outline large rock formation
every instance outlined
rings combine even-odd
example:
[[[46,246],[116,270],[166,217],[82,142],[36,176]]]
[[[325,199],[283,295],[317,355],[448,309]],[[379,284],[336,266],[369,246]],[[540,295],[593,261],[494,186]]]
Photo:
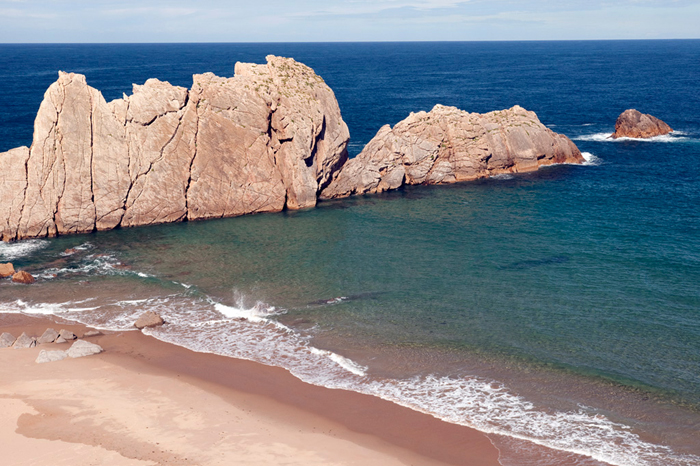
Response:
[[[649,138],[667,134],[673,131],[670,126],[661,120],[649,114],[643,114],[635,109],[628,109],[621,114],[616,121],[615,127],[615,131],[611,136],[614,140],[621,137],[638,138]]]
[[[398,188],[405,184],[427,184],[450,183],[486,177],[497,174],[535,171],[539,166],[558,163],[582,163],[584,159],[575,144],[565,136],[555,133],[544,126],[534,113],[517,106],[507,110],[490,112],[486,114],[469,113],[456,108],[437,105],[429,112],[414,113],[393,127],[385,125],[357,157],[345,164],[328,187],[322,191],[321,198],[336,198],[357,194],[381,192]]]
[[[332,91],[309,67],[287,58],[268,56],[266,65],[236,63],[234,78],[220,78],[210,73],[194,76],[191,90],[154,79],[133,87],[133,95],[107,103],[99,91],[87,85],[83,75],[59,72],[59,79],[49,87],[36,117],[32,148],[21,147],[0,154],[0,237],[5,240],[112,229],[117,227],[229,216],[314,206],[319,192],[328,184],[334,171],[346,161],[349,134]]]

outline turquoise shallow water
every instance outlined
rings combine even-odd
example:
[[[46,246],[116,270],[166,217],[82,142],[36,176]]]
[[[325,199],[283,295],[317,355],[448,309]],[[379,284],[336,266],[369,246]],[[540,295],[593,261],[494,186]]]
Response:
[[[0,47],[6,75],[31,82],[23,105],[3,94],[17,108],[36,108],[54,68],[81,71],[110,98],[153,75],[187,86],[186,74],[226,68],[236,59],[262,61],[266,52],[290,55],[313,66],[335,90],[357,151],[380,126],[437,103],[454,104],[471,111],[485,111],[519,104],[536,111],[544,123],[572,138],[590,160],[585,166],[554,166],[529,174],[447,186],[411,187],[392,193],[322,203],[310,210],[142,228],[0,245],[0,257],[40,275],[37,286],[21,287],[0,283],[0,311],[56,313],[106,328],[126,328],[141,309],[149,307],[165,314],[173,325],[154,336],[183,345],[282,366],[309,382],[375,394],[483,430],[582,455],[532,464],[700,464],[700,208],[700,114],[698,41],[642,42],[454,44],[230,44],[162,46],[54,46]],[[678,131],[674,135],[650,141],[609,141],[616,115],[629,106],[658,115]],[[29,142],[32,121],[6,110],[0,119],[5,148]],[[635,76],[639,84],[631,88],[623,76]],[[525,442],[507,447],[523,454]],[[77,254],[65,255],[63,250],[78,246]]]

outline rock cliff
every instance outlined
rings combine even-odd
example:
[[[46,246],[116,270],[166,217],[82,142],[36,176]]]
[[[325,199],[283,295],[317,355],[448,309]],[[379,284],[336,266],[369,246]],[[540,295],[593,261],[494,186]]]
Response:
[[[615,127],[615,131],[611,136],[614,140],[621,137],[638,138],[649,138],[667,134],[673,131],[670,126],[661,120],[649,114],[643,114],[635,109],[628,109],[621,114],[616,121]]]
[[[429,112],[414,113],[393,127],[385,125],[356,158],[345,164],[327,188],[322,191],[320,197],[325,199],[343,197],[355,194],[374,193],[398,188],[405,184],[436,184],[472,180],[497,174],[535,171],[539,166],[558,163],[582,163],[584,159],[575,144],[565,136],[555,133],[544,126],[534,113],[517,106],[510,109],[483,114],[469,113],[456,108],[437,105]]]
[[[99,91],[87,85],[83,75],[59,72],[59,79],[48,88],[36,117],[32,147],[20,147],[0,154],[0,237],[5,240],[112,229],[120,227],[229,216],[314,206],[319,192],[330,182],[333,173],[346,161],[349,135],[332,90],[309,67],[287,58],[268,56],[265,65],[236,63],[234,78],[221,78],[210,73],[194,76],[191,90],[151,78],[143,85],[134,85],[132,95],[107,103]]]

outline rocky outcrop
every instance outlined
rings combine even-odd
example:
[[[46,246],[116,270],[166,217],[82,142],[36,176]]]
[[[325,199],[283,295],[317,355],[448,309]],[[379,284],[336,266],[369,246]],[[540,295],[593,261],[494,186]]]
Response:
[[[133,94],[107,103],[99,91],[87,85],[83,75],[59,72],[59,79],[48,88],[35,120],[33,145],[0,153],[0,237],[4,240],[87,232],[140,225],[231,216],[314,206],[319,192],[330,182],[333,173],[346,161],[349,134],[332,91],[312,69],[289,58],[268,56],[266,65],[236,63],[234,78],[221,78],[210,73],[194,76],[191,90],[151,78],[143,85],[134,85]]]
[[[322,191],[321,198],[329,199],[357,194],[381,192],[398,188],[405,184],[436,184],[472,180],[503,173],[514,173],[532,171],[543,165],[559,163],[580,163],[584,161],[579,150],[571,140],[546,128],[534,113],[517,106],[510,109],[483,114],[469,113],[456,108],[437,105],[429,112],[414,113],[393,127],[384,126],[357,157],[345,164],[327,188]]]
[[[668,134],[673,131],[670,126],[661,120],[649,114],[643,114],[635,109],[628,109],[621,114],[616,121],[615,128],[615,132],[610,136],[614,139],[623,137],[634,138],[648,138]]]
[[[31,284],[35,282],[35,280],[33,276],[29,273],[25,271],[19,271],[12,275],[12,281],[16,283],[27,284]]]
[[[146,311],[135,321],[134,326],[139,329],[142,329],[148,327],[154,327],[159,326],[164,324],[163,318],[156,313],[152,311]]]

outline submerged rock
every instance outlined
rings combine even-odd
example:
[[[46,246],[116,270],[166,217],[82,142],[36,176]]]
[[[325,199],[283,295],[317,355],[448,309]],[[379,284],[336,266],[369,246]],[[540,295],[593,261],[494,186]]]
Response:
[[[0,263],[0,278],[5,278],[10,277],[15,274],[15,270],[13,264],[11,263]]]
[[[209,73],[194,76],[190,90],[151,78],[142,85],[134,85],[132,95],[107,103],[99,91],[87,85],[84,75],[60,72],[58,80],[48,88],[37,114],[32,148],[20,147],[0,154],[0,238],[10,240],[178,221],[234,216],[252,213],[314,206],[320,190],[329,182],[334,171],[346,160],[349,134],[332,90],[308,67],[289,58],[268,56],[266,65],[236,63],[234,78],[222,78]]]
[[[153,327],[163,325],[164,321],[158,314],[152,311],[147,311],[140,316],[134,324],[135,328],[142,329],[148,327]]]
[[[49,328],[38,338],[37,343],[42,344],[53,343],[59,335],[59,332],[51,328]]]
[[[673,131],[670,126],[661,120],[649,114],[643,114],[635,109],[627,109],[618,118],[615,125],[615,131],[611,136],[614,140],[621,137],[636,138],[648,138],[668,134]]]
[[[66,352],[68,357],[77,358],[97,354],[104,350],[99,345],[82,340],[76,340],[73,344]]]
[[[27,284],[31,284],[35,282],[35,280],[33,276],[29,273],[25,271],[17,271],[12,277],[12,281],[18,283]]]
[[[45,350],[41,350],[35,362],[38,363],[42,363],[58,361],[62,360],[68,357],[67,351],[56,350],[50,351]]]
[[[14,336],[9,333],[5,332],[0,335],[0,348],[5,348],[10,347],[14,344],[15,340],[16,340]]]
[[[37,343],[36,338],[30,337],[23,332],[15,341],[12,347],[15,349],[23,349],[28,348],[35,347]]]
[[[357,194],[381,192],[398,188],[404,185],[449,183],[477,179],[504,173],[514,173],[532,171],[543,165],[559,163],[582,163],[584,159],[575,144],[566,136],[553,132],[542,124],[535,113],[516,106],[510,109],[482,114],[470,113],[451,107],[437,105],[429,112],[412,113],[409,117],[394,126],[384,125],[359,155],[345,164],[328,187],[322,191],[321,198],[329,199]]]

